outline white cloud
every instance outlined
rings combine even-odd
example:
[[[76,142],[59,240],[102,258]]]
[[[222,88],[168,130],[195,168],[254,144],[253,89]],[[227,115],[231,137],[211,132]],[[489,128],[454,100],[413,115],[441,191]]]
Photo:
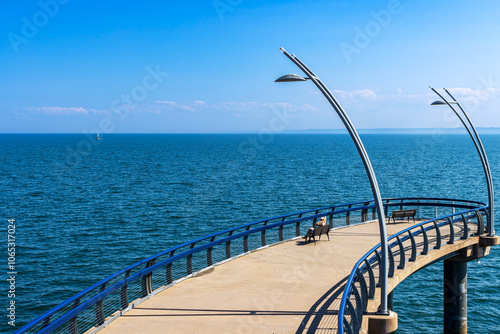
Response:
[[[131,108],[130,111],[138,114],[143,113],[161,114],[167,112],[208,112],[219,111],[245,114],[254,113],[263,113],[275,110],[300,111],[314,111],[318,109],[309,104],[294,105],[290,103],[263,103],[252,101],[236,102],[236,101],[213,103],[208,103],[204,101],[198,100],[191,102],[180,102],[165,100],[163,101],[155,101],[152,103],[144,103],[134,108]],[[36,114],[51,115],[81,115],[104,114],[111,115],[111,111],[94,109],[79,107],[30,107],[22,109],[22,111]]]
[[[478,99],[482,101],[492,100],[500,97],[500,88],[491,87],[483,89],[476,89],[457,87],[448,89],[452,94],[465,99]]]
[[[228,111],[240,113],[245,112],[264,112],[278,109],[291,111],[304,110],[315,110],[317,109],[309,104],[295,105],[288,103],[263,103],[252,101],[237,102],[235,101],[228,102],[210,103],[203,101],[197,101],[185,103],[172,101],[155,101],[151,107],[145,106],[144,110],[151,112],[158,113],[162,111],[215,111]]]
[[[335,96],[345,100],[351,100],[360,101],[364,100],[375,101],[391,101],[418,100],[422,100],[429,97],[430,93],[426,95],[407,94],[403,94],[402,89],[398,88],[395,94],[378,94],[373,90],[369,89],[353,90],[349,91],[339,90],[334,90],[334,94]]]
[[[169,105],[173,106],[177,105],[177,103],[173,101],[155,101],[155,103],[165,105]]]
[[[88,109],[81,107],[30,107],[25,109],[26,111],[40,113],[47,115],[87,115],[90,113],[98,114],[105,113],[105,111],[98,110],[92,109]]]
[[[338,90],[334,90],[334,94],[339,97],[344,98],[352,98],[359,97],[367,99],[375,99],[379,98],[376,93],[372,90],[368,89],[364,89],[360,90],[354,90],[350,91]]]
[[[196,101],[193,103],[188,103],[190,104],[184,103],[180,103],[172,101],[155,101],[155,103],[160,105],[163,108],[169,110],[174,110],[176,109],[188,111],[194,111],[197,107],[205,105],[203,101]]]

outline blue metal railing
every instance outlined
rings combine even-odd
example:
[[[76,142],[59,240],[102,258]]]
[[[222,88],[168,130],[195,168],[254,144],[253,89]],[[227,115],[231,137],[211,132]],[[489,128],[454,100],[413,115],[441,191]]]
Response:
[[[472,233],[471,227],[476,227],[474,235],[482,235],[485,231],[484,219],[487,215],[487,205],[475,202],[477,204],[482,204],[482,206],[432,219],[414,225],[395,234],[388,238],[389,244],[389,277],[393,277],[396,268],[395,264],[396,256],[399,256],[399,264],[396,269],[404,269],[407,262],[415,262],[418,255],[426,255],[429,251],[430,243],[434,243],[434,249],[440,249],[444,240],[448,239],[447,244],[453,244],[456,238],[467,240]],[[379,253],[380,243],[366,253],[355,265],[346,283],[338,315],[338,330],[339,334],[348,333],[359,333],[362,324],[363,316],[367,311],[368,300],[375,298],[375,290],[377,286],[375,274],[376,269],[380,267],[380,257]],[[415,238],[422,238],[421,242],[417,243]],[[447,227],[449,231],[441,231]],[[407,260],[407,252],[409,252],[409,257]],[[418,253],[418,248],[422,249]]]
[[[20,329],[15,333],[41,333],[62,332],[71,334],[96,330],[106,322],[120,315],[144,300],[188,277],[226,261],[270,245],[297,238],[304,234],[307,228],[314,225],[319,218],[328,217],[331,228],[338,228],[355,223],[360,223],[370,220],[368,214],[372,209],[372,220],[376,217],[375,205],[373,200],[337,205],[279,216],[250,223],[229,229],[193,240],[174,247],[129,266],[94,284],[35,319]],[[424,211],[428,208],[454,208],[477,209],[485,205],[479,202],[440,198],[388,198],[383,200],[386,213],[390,208],[417,207]],[[420,213],[420,216],[429,216],[430,211]],[[310,222],[312,225],[305,226],[304,222]],[[238,239],[242,243],[235,243]]]

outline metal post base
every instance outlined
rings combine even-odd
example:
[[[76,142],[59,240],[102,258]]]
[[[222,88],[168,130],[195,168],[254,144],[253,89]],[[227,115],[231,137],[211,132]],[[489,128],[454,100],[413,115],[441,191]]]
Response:
[[[388,315],[381,315],[377,314],[368,316],[368,333],[373,334],[386,334],[391,333],[397,330],[398,326],[398,318],[397,313],[391,311]]]

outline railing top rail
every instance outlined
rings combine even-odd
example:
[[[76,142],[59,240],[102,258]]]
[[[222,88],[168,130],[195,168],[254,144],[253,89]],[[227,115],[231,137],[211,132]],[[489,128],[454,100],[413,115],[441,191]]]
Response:
[[[386,198],[382,199],[385,201],[390,200],[429,200],[446,201],[451,202],[451,201],[455,202],[474,203],[483,206],[487,205],[485,203],[478,201],[469,200],[457,199],[434,197],[426,198],[428,197],[405,197],[401,198]]]
[[[161,261],[153,266],[145,268],[130,276],[117,282],[113,286],[121,282],[129,282],[141,277],[151,272],[158,267],[159,264],[165,265],[174,260],[224,242],[240,238],[246,235],[275,227],[312,219],[323,216],[347,212],[358,211],[363,209],[372,208],[374,199],[335,205],[320,208],[301,211],[293,213],[260,220],[235,227],[218,232],[189,241],[173,247],[130,265],[124,268],[83,290],[35,319],[15,332],[22,333],[66,307],[73,304],[76,300],[85,296],[90,292],[100,287],[127,272],[144,265],[160,257],[164,256],[184,247],[222,235],[226,235],[235,231],[276,220],[280,220],[278,222],[261,226],[232,235],[186,250],[172,258],[170,262],[170,258]],[[483,206],[486,204],[476,201],[455,199],[437,198],[411,197],[401,197],[399,198],[383,198],[384,205],[404,205],[406,200],[418,200],[472,203]],[[305,216],[302,215],[315,212],[315,215]],[[451,206],[448,204],[430,203],[445,206]],[[287,220],[284,219],[295,216],[299,217]],[[391,203],[386,201],[399,201],[396,203]],[[343,208],[345,209],[331,211],[338,208]],[[410,203],[422,205],[423,203]],[[107,288],[104,292],[109,292]],[[97,296],[93,296],[92,301]]]
[[[366,253],[357,261],[352,270],[350,274],[346,283],[344,292],[342,297],[338,315],[338,323],[339,333],[342,334],[344,333],[343,326],[343,319],[345,314],[345,310],[347,302],[347,299],[350,294],[355,276],[357,275],[357,270],[364,262],[371,255],[379,248],[380,248],[381,244],[379,243],[371,249]],[[414,229],[420,230],[419,227],[427,224],[457,216],[460,216],[459,220],[462,215],[477,211],[478,210],[485,210],[489,207],[483,203],[475,202],[476,203],[483,204],[483,206],[468,210],[443,216],[438,217],[422,222],[415,224],[388,237],[388,241],[391,241],[404,234]],[[468,202],[472,203],[472,201],[463,201]]]

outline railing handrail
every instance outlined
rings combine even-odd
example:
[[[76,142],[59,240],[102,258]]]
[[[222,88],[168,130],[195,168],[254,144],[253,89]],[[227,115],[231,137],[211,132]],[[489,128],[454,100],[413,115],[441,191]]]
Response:
[[[214,240],[209,243],[194,247],[176,255],[163,260],[151,266],[144,268],[133,274],[120,280],[87,300],[44,328],[49,329],[53,327],[57,328],[57,324],[71,315],[77,314],[101,300],[121,287],[134,281],[148,274],[161,267],[187,256],[208,248],[264,230],[326,216],[331,216],[343,213],[375,208],[374,199],[335,205],[288,214],[260,220],[234,227],[189,241],[173,247],[130,265],[120,270],[85,289],[36,318],[14,333],[23,333],[62,309],[72,304],[97,288],[103,286],[119,276],[184,247],[223,235],[231,234],[221,239]],[[467,200],[440,198],[408,197],[384,198],[384,206],[414,205],[427,206],[460,207],[471,207],[466,205],[439,203],[410,202],[406,204],[405,200],[413,200],[440,201],[466,203],[480,205],[486,205],[480,202]],[[269,222],[275,220],[281,220],[272,224],[260,226],[232,235],[234,231]],[[315,211],[316,214],[308,216],[301,216]],[[294,216],[299,217],[289,220],[284,219]],[[336,208],[344,208],[339,210]],[[354,207],[356,205],[363,205]]]
[[[343,323],[347,301],[347,299],[350,295],[354,280],[358,273],[357,272],[363,262],[364,263],[370,255],[374,254],[377,249],[382,245],[379,243],[371,249],[358,260],[354,266],[347,280],[339,308],[338,319],[338,324],[339,334],[344,334],[344,323]],[[484,210],[485,211],[488,207],[485,203],[469,201],[463,201],[465,202],[483,204],[483,206],[461,212],[433,218],[426,221],[415,224],[388,237],[388,242],[389,242],[411,231],[427,224],[447,219],[452,217],[459,216],[473,212]],[[440,226],[446,225],[448,222],[443,222]],[[461,217],[456,219],[457,222]],[[428,199],[432,201],[436,199]],[[416,234],[421,232],[417,231]]]
[[[401,198],[383,198],[384,201],[389,200],[433,200],[448,201],[459,202],[472,203],[484,206],[486,205],[485,203],[478,201],[468,200],[458,199],[454,199],[434,197],[426,198],[428,197],[405,197]]]

